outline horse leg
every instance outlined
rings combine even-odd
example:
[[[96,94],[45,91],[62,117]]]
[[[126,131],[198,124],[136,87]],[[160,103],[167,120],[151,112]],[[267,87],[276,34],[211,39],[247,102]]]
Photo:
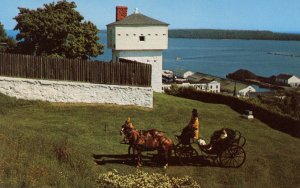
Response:
[[[174,145],[171,140],[169,143],[168,141],[168,143],[165,147],[165,151],[164,149],[165,153],[165,164],[164,168],[167,168],[169,160],[171,157]]]
[[[164,164],[163,168],[166,169],[168,166],[169,153],[169,149],[167,148],[165,148],[164,155]]]
[[[168,165],[168,163],[170,152],[170,148],[167,146],[166,146],[162,148],[163,155],[162,155],[164,164],[163,168],[166,169]]]
[[[141,150],[138,150],[137,161],[137,167],[141,167],[142,165],[141,152]]]

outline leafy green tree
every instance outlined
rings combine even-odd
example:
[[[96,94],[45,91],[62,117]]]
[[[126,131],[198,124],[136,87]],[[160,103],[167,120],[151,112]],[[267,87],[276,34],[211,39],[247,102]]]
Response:
[[[4,27],[1,23],[0,21],[0,52],[7,52],[9,51],[16,46],[16,43],[14,39],[10,37],[8,37],[4,29]]]
[[[71,58],[79,58],[86,59],[90,57],[95,57],[98,55],[103,53],[103,45],[98,43],[99,38],[98,35],[99,31],[95,25],[89,21],[85,21],[78,11],[75,10],[76,6],[75,2],[68,2],[64,0],[56,3],[44,4],[44,6],[35,10],[31,10],[26,8],[19,8],[19,14],[14,19],[18,22],[14,29],[19,31],[17,38],[18,44],[17,49],[19,53],[51,56]]]

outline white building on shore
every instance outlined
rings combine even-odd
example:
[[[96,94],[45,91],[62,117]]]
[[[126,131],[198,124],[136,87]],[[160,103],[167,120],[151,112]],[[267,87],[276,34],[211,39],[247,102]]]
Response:
[[[197,83],[185,83],[177,84],[178,87],[193,87],[198,90],[208,92],[216,93],[220,93],[220,83],[216,81],[212,80],[214,81],[201,82]],[[171,85],[172,84],[164,84],[163,87],[163,89],[170,89]]]
[[[136,10],[133,14],[127,16],[127,7],[117,6],[116,9],[116,22],[107,25],[107,36],[108,40],[107,42],[108,48],[112,48],[112,61],[117,63],[119,58],[122,58],[140,62],[150,64],[152,65],[152,79],[151,84],[154,91],[158,92],[162,92],[162,51],[168,48],[168,24],[154,19],[146,16],[140,13]]]
[[[276,76],[276,82],[286,85],[288,85],[292,87],[300,87],[300,80],[297,76],[286,74],[278,74],[280,75]]]
[[[248,96],[249,98],[251,92],[252,93],[256,92],[256,89],[252,86],[247,86],[247,87],[242,89],[238,91],[238,95],[243,97],[247,97]]]

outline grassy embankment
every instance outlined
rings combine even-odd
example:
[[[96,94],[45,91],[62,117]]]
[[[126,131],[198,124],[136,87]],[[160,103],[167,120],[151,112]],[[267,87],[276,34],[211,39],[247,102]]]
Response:
[[[210,104],[155,93],[155,105],[153,110],[133,107],[106,105],[55,104],[40,102],[34,102],[19,100],[0,95],[0,187],[41,187],[45,185],[63,187],[93,187],[99,174],[114,169],[124,174],[133,173],[137,170],[134,165],[126,164],[110,161],[103,165],[99,165],[94,161],[93,154],[126,154],[128,146],[119,144],[121,138],[119,134],[120,127],[127,117],[131,116],[134,124],[137,128],[144,129],[155,128],[165,131],[168,136],[173,139],[173,134],[178,134],[184,125],[189,121],[192,108],[197,108],[200,115],[201,135],[207,140],[214,130],[224,127],[229,127],[240,130],[247,140],[245,147],[247,158],[245,163],[240,169],[227,169],[208,165],[204,163],[183,166],[172,164],[165,172],[170,176],[176,176],[189,175],[204,187],[300,187],[300,140],[272,129],[257,120],[250,121],[241,118],[239,114],[224,105]],[[145,166],[140,169],[149,172],[164,172],[160,166]]]

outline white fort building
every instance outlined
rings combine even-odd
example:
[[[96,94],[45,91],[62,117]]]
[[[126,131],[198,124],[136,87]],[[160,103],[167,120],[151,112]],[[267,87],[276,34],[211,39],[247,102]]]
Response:
[[[116,22],[107,25],[107,36],[108,40],[107,42],[108,48],[112,48],[112,61],[117,63],[119,58],[122,58],[152,65],[152,79],[151,84],[154,91],[158,92],[162,92],[162,51],[168,48],[168,24],[154,19],[146,16],[140,13],[136,10],[133,14],[127,16],[127,7],[121,6],[116,6]]]

